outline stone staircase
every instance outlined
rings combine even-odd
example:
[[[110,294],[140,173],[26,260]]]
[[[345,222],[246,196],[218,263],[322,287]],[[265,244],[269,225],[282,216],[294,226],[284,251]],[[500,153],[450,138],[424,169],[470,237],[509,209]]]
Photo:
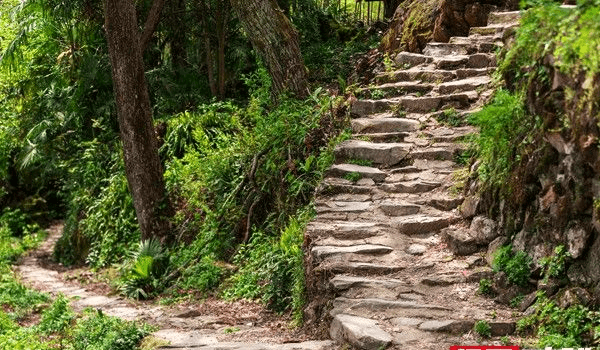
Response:
[[[468,37],[454,37],[447,43],[429,43],[422,54],[400,53],[393,60],[398,69],[381,72],[376,78],[376,86],[359,89],[351,110],[353,138],[340,144],[335,151],[336,164],[331,167],[317,194],[317,216],[305,231],[309,252],[307,262],[309,295],[321,297],[324,318],[330,321],[329,334],[334,341],[359,349],[449,349],[449,345],[472,345],[481,340],[472,329],[476,321],[484,320],[490,324],[492,336],[510,335],[514,330],[515,310],[507,308],[477,294],[479,279],[493,277],[483,254],[459,256],[449,249],[443,232],[451,227],[454,233],[473,229],[458,212],[463,200],[459,183],[469,170],[456,162],[466,146],[460,141],[477,130],[470,126],[455,126],[468,114],[478,109],[491,94],[490,75],[496,66],[495,50],[503,45],[510,32],[518,24],[519,12],[491,12],[487,27],[472,28]]]

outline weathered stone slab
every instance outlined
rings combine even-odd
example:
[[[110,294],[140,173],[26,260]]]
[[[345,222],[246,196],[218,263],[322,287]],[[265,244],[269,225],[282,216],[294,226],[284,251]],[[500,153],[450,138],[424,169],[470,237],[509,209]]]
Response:
[[[433,61],[433,57],[421,54],[406,52],[401,52],[393,59],[397,66],[404,68],[408,68],[405,66],[413,67],[422,64],[429,63]]]
[[[473,328],[474,322],[466,320],[432,320],[421,323],[418,327],[420,330],[432,332],[441,332],[455,334],[459,334],[464,333],[469,331]]]
[[[377,168],[370,167],[353,164],[334,164],[328,171],[328,176],[339,177],[343,177],[351,173],[357,173],[361,175],[361,178],[368,178],[372,179],[376,182],[380,182],[384,181],[387,176],[386,173]]]
[[[418,205],[405,202],[387,201],[380,204],[379,207],[386,215],[391,216],[401,216],[417,214],[420,210],[422,208]]]
[[[351,202],[333,201],[329,201],[331,202],[326,202],[322,204],[317,207],[317,213],[338,212],[362,212],[368,210],[371,206],[371,202]]]
[[[359,118],[351,120],[352,128],[355,133],[374,133],[397,132],[406,132],[415,131],[420,128],[420,123],[416,120],[401,118],[380,118],[376,119],[370,118]]]
[[[478,77],[473,77],[440,84],[437,88],[437,91],[442,94],[448,94],[456,92],[461,92],[470,90],[474,90],[482,86],[489,84],[492,79],[488,76],[480,76]]]
[[[335,155],[337,163],[350,159],[360,159],[372,161],[375,164],[381,164],[390,166],[398,163],[404,159],[409,153],[411,146],[410,144],[400,143],[375,143],[359,140],[349,140],[343,142],[335,148]]]
[[[366,318],[343,314],[337,314],[333,320],[330,329],[330,334],[331,338],[340,342],[347,342],[356,348],[368,350],[378,350],[386,347],[391,343],[392,338],[389,334],[379,327],[376,321]]]
[[[435,182],[415,180],[416,181],[412,181],[393,183],[389,183],[382,185],[382,189],[387,192],[396,193],[422,193],[430,191],[442,185],[440,182]]]
[[[392,224],[392,227],[396,228],[401,233],[408,235],[413,235],[424,234],[437,231],[457,221],[456,217],[450,215],[446,216],[436,216],[417,214],[396,219]]]
[[[387,246],[379,245],[365,244],[360,245],[350,246],[316,246],[311,250],[311,254],[313,258],[313,263],[318,263],[330,256],[337,255],[353,254],[374,255],[379,255],[388,254],[393,251],[393,248]]]

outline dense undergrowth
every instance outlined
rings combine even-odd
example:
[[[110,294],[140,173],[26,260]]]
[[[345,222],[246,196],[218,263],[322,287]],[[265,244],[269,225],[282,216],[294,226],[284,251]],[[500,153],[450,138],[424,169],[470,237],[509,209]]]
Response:
[[[502,271],[510,282],[528,290],[534,287],[532,279],[552,294],[538,293],[536,303],[529,308],[528,316],[519,322],[520,335],[533,337],[527,341],[526,346],[559,348],[568,347],[597,346],[600,332],[597,306],[580,287],[591,287],[580,282],[583,271],[566,274],[577,257],[572,257],[566,249],[566,230],[574,226],[572,220],[591,221],[592,202],[588,197],[593,195],[581,182],[570,180],[566,186],[560,179],[590,173],[593,161],[585,147],[597,148],[597,143],[581,142],[593,140],[600,118],[599,94],[600,52],[600,3],[596,1],[579,1],[576,8],[561,8],[557,2],[522,2],[528,9],[522,13],[521,23],[509,48],[501,53],[495,80],[503,86],[487,106],[470,117],[470,121],[481,128],[481,133],[475,141],[477,150],[476,182],[481,201],[480,209],[501,221],[503,232],[512,243],[527,251],[517,251],[514,245],[504,246],[498,250],[494,265],[495,271]],[[577,163],[571,168],[580,170],[574,175],[564,168],[558,161],[571,156]],[[490,294],[492,281],[484,280],[480,284],[481,294]],[[540,195],[557,193],[555,202]],[[547,140],[552,137],[562,140],[551,145]],[[583,297],[572,298],[574,292],[580,292]],[[542,250],[549,252],[546,256],[539,256]],[[522,294],[515,304],[519,305],[523,298]],[[574,147],[566,151],[560,147]],[[537,254],[534,259],[527,254]]]
[[[154,241],[142,242],[124,170],[101,7],[86,1],[0,1],[0,208],[16,208],[43,225],[53,219],[63,219],[66,224],[53,256],[64,265],[87,265],[94,269],[113,269],[118,275],[113,287],[129,297],[143,299],[161,296],[169,301],[214,295],[228,299],[245,298],[261,301],[278,312],[294,312],[296,321],[301,321],[304,294],[303,229],[314,213],[311,202],[315,188],[331,161],[333,144],[345,137],[346,109],[334,91],[343,90],[352,67],[351,57],[376,45],[377,35],[367,34],[366,28],[335,8],[322,6],[311,0],[295,1],[289,17],[300,33],[301,47],[313,89],[306,101],[284,95],[276,98],[270,92],[270,79],[252,50],[236,18],[230,14],[219,17],[219,1],[184,1],[186,11],[169,7],[144,58],[167,191],[176,212],[171,221],[177,243],[165,247]],[[223,93],[214,94],[209,75],[220,70],[216,49],[225,37]],[[137,2],[141,14],[148,10],[150,1]],[[222,24],[226,35],[220,37],[211,30]],[[36,327],[22,332],[50,334]],[[57,338],[78,338],[70,330]],[[83,317],[101,323],[101,314]],[[80,323],[71,321],[69,330]]]

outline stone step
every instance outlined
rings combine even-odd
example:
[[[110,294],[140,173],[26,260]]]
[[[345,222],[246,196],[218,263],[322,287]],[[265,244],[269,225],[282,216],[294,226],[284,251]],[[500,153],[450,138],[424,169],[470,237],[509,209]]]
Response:
[[[397,96],[416,93],[419,94],[425,94],[430,92],[434,86],[433,84],[423,83],[419,81],[400,81],[398,82],[394,82],[370,86],[366,88],[361,88],[356,91],[356,96],[360,98],[371,98],[375,96]]]
[[[433,61],[433,57],[430,55],[426,55],[414,53],[406,52],[400,52],[394,59],[394,63],[399,67],[404,69],[424,64],[430,63]]]
[[[329,196],[341,194],[369,194],[376,190],[375,183],[372,179],[361,179],[355,182],[345,179],[334,177],[328,177],[321,182],[317,189],[317,194],[324,196]]]
[[[414,201],[415,204],[426,205],[435,208],[439,210],[448,211],[458,208],[462,203],[464,201],[464,197],[459,195],[458,196],[454,196],[447,194],[436,194],[427,198],[421,198]]]
[[[359,245],[347,246],[316,246],[312,248],[311,253],[312,261],[315,265],[330,257],[353,254],[370,255],[384,255],[392,252],[393,248],[384,245],[364,244]]]
[[[489,53],[494,51],[499,46],[494,43],[480,42],[481,43],[467,41],[460,43],[443,43],[431,42],[427,44],[423,51],[423,55],[430,56],[440,57],[444,56],[467,55],[478,53]]]
[[[321,237],[331,237],[342,240],[353,240],[364,239],[381,235],[389,231],[390,229],[373,222],[349,222],[345,221],[337,222],[327,222],[313,221],[307,225],[307,226],[305,235],[315,240]]]
[[[453,161],[458,154],[466,148],[466,146],[454,143],[445,144],[437,143],[430,147],[424,148],[420,148],[412,150],[410,154],[410,159],[442,160]]]
[[[383,211],[387,216],[394,216],[392,217],[411,215],[419,213],[421,210],[421,206],[419,205],[403,201],[394,201],[388,200],[379,204],[379,209]]]
[[[386,348],[392,343],[392,336],[379,327],[377,321],[362,317],[344,314],[340,313],[334,317],[331,323],[329,332],[331,339],[340,343],[348,343],[354,348],[368,350],[377,350]]]
[[[356,174],[362,178],[368,178],[372,179],[376,182],[380,182],[384,181],[387,176],[387,174],[379,169],[367,166],[363,166],[354,164],[333,164],[327,172],[327,176],[336,177],[340,177],[342,178],[351,174]]]
[[[370,209],[372,205],[371,201],[364,202],[330,201],[326,201],[316,206],[318,207],[316,208],[317,214],[337,212],[354,213],[358,213],[366,211]]]
[[[370,262],[342,261],[331,261],[325,260],[319,267],[319,269],[328,271],[328,273],[353,275],[360,276],[373,276],[391,274],[399,272],[406,268],[406,266],[395,264],[386,264],[379,262],[374,263]]]
[[[460,220],[460,217],[450,214],[440,216],[436,216],[419,214],[411,215],[397,218],[391,223],[392,227],[397,229],[401,233],[409,236],[416,235],[423,235],[438,231],[453,224],[454,223]]]
[[[452,93],[469,91],[479,89],[477,88],[485,87],[490,84],[491,80],[490,76],[480,76],[476,77],[472,77],[464,79],[443,83],[436,87],[435,91],[441,94],[450,94]]]
[[[418,193],[423,193],[431,191],[441,186],[442,184],[441,182],[429,181],[417,180],[412,181],[408,181],[393,183],[386,183],[381,186],[381,189],[387,192],[392,193],[409,193],[413,194]]]
[[[339,297],[333,300],[333,309],[329,312],[334,317],[339,314],[359,315],[363,317],[375,317],[385,319],[395,317],[414,317],[426,319],[438,318],[447,319],[452,317],[453,311],[451,308],[445,306],[406,300],[390,300],[374,298],[352,299],[343,297]]]
[[[508,30],[512,30],[518,27],[518,22],[512,22],[510,23],[493,24],[483,27],[471,27],[469,31],[469,37],[477,35],[484,36],[493,35],[502,37],[504,32]]]
[[[419,130],[420,126],[419,122],[413,119],[399,118],[356,118],[351,121],[353,133],[378,133],[401,132],[410,132]]]
[[[455,74],[458,76],[458,69],[483,69],[496,66],[496,57],[494,54],[484,53],[474,53],[476,54],[466,55],[444,56],[437,58],[434,62],[435,68],[442,70],[456,70]],[[461,71],[462,74],[467,71]]]
[[[484,68],[461,68],[456,70],[455,73],[457,77],[457,79],[463,79],[471,77],[480,76],[486,76],[491,74],[495,71],[495,67],[486,67]],[[495,61],[494,59],[493,65],[495,66]]]
[[[472,45],[476,44],[481,45],[482,43],[486,47],[490,45],[498,47],[503,47],[502,37],[499,35],[472,35],[468,37],[451,37],[449,41],[450,44]]]
[[[425,82],[434,83],[450,81],[456,78],[456,72],[445,70],[438,70],[433,68],[419,67],[404,70],[400,70],[384,73],[377,75],[375,79],[377,83],[385,83],[405,81],[416,81],[414,80]]]
[[[407,132],[381,132],[379,133],[359,133],[353,136],[356,138],[364,141],[368,141],[376,143],[388,142],[391,143],[403,143],[405,138],[411,134]]]
[[[330,280],[329,283],[333,291],[339,294],[352,289],[380,289],[393,290],[396,294],[400,292],[408,292],[412,290],[410,285],[404,281],[396,279],[384,278],[386,279],[376,279],[371,277],[367,277],[343,275],[337,275]]]
[[[397,164],[403,160],[409,153],[411,146],[410,144],[402,143],[376,143],[359,140],[348,140],[339,144],[334,151],[336,162],[339,163],[351,159],[357,159],[370,161],[374,164],[389,166]]]
[[[448,108],[463,109],[469,106],[471,101],[477,99],[478,95],[475,91],[471,92],[434,96],[426,96],[422,97],[408,96],[400,97],[392,99],[372,100],[358,100],[353,103],[351,111],[353,115],[364,116],[383,112],[392,108],[397,108],[408,113],[422,113],[433,112],[442,108]]]
[[[442,126],[434,129],[430,129],[424,130],[420,133],[435,142],[451,143],[456,141],[461,140],[470,135],[474,134],[478,132],[477,128],[472,126],[454,127],[446,127]],[[459,114],[463,111],[459,112]]]
[[[520,22],[521,15],[520,11],[509,11],[507,12],[491,12],[488,17],[488,25],[505,24],[511,24]]]

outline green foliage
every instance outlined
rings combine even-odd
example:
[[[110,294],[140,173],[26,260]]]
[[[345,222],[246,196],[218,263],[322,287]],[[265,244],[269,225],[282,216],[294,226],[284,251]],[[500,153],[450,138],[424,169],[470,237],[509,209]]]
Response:
[[[351,172],[344,175],[344,179],[348,180],[352,182],[356,182],[362,178],[362,174],[358,172]]]
[[[461,126],[464,122],[460,114],[456,109],[452,108],[447,108],[449,109],[444,109],[441,113],[437,115],[437,119],[440,123],[449,125],[455,127]]]
[[[59,294],[50,307],[43,311],[41,320],[38,326],[40,331],[43,333],[48,334],[63,332],[70,327],[71,323],[75,318],[75,315],[69,304],[69,299],[62,294]]]
[[[543,292],[538,292],[538,298],[533,307],[535,311],[532,315],[525,317],[518,321],[517,326],[518,331],[523,332],[533,332],[538,339],[538,347],[567,348],[577,348],[585,346],[592,345],[594,340],[600,336],[600,313],[581,305],[576,305],[565,308],[559,307],[554,301],[547,298]]]
[[[525,286],[528,284],[531,273],[531,269],[532,259],[525,252],[520,251],[513,253],[511,245],[501,247],[495,252],[492,266],[494,271],[497,272],[501,271],[505,273],[509,282],[516,285]]]
[[[491,327],[489,323],[487,321],[483,320],[478,320],[474,325],[474,330],[477,334],[481,336],[481,337],[488,338],[491,336]]]
[[[363,159],[350,159],[346,160],[347,163],[352,164],[369,167],[371,167],[373,166],[373,162],[371,160]]]
[[[283,230],[279,239],[270,238],[258,233],[254,235],[250,243],[242,247],[236,258],[236,262],[241,264],[242,268],[233,276],[229,280],[230,287],[223,291],[223,296],[228,299],[244,298],[249,299],[260,299],[276,311],[282,312],[289,309],[293,309],[296,322],[302,322],[302,308],[304,304],[304,271],[302,246],[304,229],[306,225],[314,215],[314,211],[309,207],[300,211],[296,218],[292,217],[287,227]]]
[[[549,278],[562,278],[566,277],[567,267],[567,263],[570,257],[570,254],[563,245],[558,245],[560,246],[555,247],[553,255],[540,259],[539,263],[543,270],[543,280],[547,282]]]
[[[11,318],[17,320],[30,313],[40,305],[48,302],[49,298],[47,294],[41,293],[27,288],[18,282],[14,274],[8,265],[1,264],[0,267],[0,304],[11,311],[7,313]]]
[[[146,299],[155,295],[160,292],[165,285],[163,278],[167,273],[169,269],[169,254],[161,245],[158,241],[150,239],[142,241],[133,255],[131,262],[125,264],[120,286],[121,291],[128,297],[138,299]]]
[[[538,119],[526,115],[522,95],[513,94],[505,90],[498,90],[491,104],[486,106],[480,111],[471,115],[470,122],[480,127],[480,135],[475,139],[478,149],[478,157],[481,161],[478,171],[480,178],[489,186],[499,187],[507,194],[510,190],[506,185],[511,171],[519,160],[519,155],[525,145],[531,143],[533,136],[532,130],[536,129],[540,123]]]
[[[482,295],[489,295],[493,294],[492,283],[492,281],[484,278],[480,280],[479,283],[478,293]]]
[[[142,325],[132,322],[124,321],[114,317],[110,317],[105,315],[100,311],[88,309],[82,318],[78,319],[72,330],[71,340],[72,345],[69,349],[76,350],[127,350],[136,349],[143,338],[151,333],[152,328],[146,325]]]

